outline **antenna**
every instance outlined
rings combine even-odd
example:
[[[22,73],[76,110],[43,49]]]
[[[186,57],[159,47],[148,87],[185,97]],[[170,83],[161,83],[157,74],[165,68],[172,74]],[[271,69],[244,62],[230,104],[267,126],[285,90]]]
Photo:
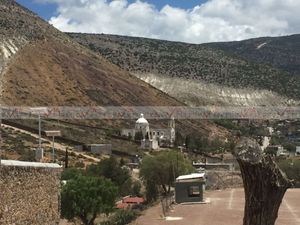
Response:
[[[41,144],[41,114],[46,114],[48,111],[47,107],[33,107],[35,108],[30,108],[30,112],[33,114],[39,115],[38,116],[38,126],[39,138],[39,142],[38,149],[40,150],[42,149]]]

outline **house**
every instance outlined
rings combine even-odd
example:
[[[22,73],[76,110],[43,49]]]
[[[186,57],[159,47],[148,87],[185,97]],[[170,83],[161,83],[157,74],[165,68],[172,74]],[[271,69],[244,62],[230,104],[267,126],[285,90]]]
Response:
[[[194,173],[187,175],[183,175],[176,178],[175,187],[175,202],[179,204],[180,203],[190,203],[203,202],[204,200],[203,194],[205,187],[205,173]]]

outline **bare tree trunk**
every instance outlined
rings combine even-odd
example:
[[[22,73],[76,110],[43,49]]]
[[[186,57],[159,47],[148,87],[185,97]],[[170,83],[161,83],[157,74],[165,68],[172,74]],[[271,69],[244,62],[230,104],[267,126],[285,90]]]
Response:
[[[278,212],[281,202],[286,191],[292,184],[277,166],[270,156],[264,154],[256,141],[248,138],[242,138],[236,146],[234,153],[240,166],[244,185],[245,197],[245,208],[243,225],[274,225],[278,216]]]

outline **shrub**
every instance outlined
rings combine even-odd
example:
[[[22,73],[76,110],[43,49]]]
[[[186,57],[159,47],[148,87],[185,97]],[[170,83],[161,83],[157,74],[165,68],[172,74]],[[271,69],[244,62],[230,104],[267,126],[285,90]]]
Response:
[[[100,225],[125,225],[136,219],[139,215],[139,212],[135,210],[118,210],[114,215],[109,218],[109,220],[104,222],[100,223]]]
[[[64,170],[61,175],[61,180],[68,180],[76,178],[77,176],[82,174],[82,171],[80,169],[74,168],[68,168],[64,169]]]

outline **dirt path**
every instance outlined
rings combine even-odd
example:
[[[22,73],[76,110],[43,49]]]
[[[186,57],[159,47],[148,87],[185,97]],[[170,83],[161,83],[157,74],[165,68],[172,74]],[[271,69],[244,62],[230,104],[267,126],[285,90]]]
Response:
[[[16,131],[18,131],[22,133],[27,134],[33,137],[38,139],[39,137],[38,135],[21,129],[11,126],[3,124],[0,125],[3,127],[10,128]],[[96,162],[100,162],[100,159],[87,155],[83,153],[70,150],[69,150],[67,151],[71,152],[77,156],[79,156],[79,155],[85,158],[86,159],[92,160]],[[70,146],[54,142],[54,148],[59,151],[65,152],[66,148],[68,148],[70,149]],[[52,143],[50,144],[46,144],[46,143],[42,145],[44,145],[48,147],[52,148]],[[49,142],[49,140],[44,138],[41,138],[42,142],[43,141]]]

